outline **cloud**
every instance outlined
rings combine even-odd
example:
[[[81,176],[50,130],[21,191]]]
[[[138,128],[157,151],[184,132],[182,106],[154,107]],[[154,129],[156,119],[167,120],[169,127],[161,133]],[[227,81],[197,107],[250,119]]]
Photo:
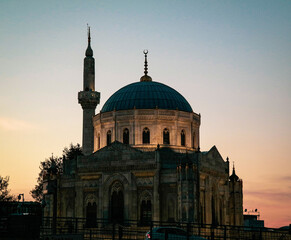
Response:
[[[289,176],[283,176],[279,177],[278,176],[279,180],[290,182],[291,182],[291,176],[287,175]]]
[[[268,173],[268,175],[264,174],[265,175],[260,175],[260,178],[265,180],[263,181],[265,182],[269,182],[273,183],[279,181],[290,182],[291,184],[291,171],[290,174],[286,175],[278,175],[278,174],[270,176]],[[252,184],[256,184],[259,182],[252,182]]]
[[[287,189],[291,189],[291,177],[290,175],[287,175],[283,176],[279,176],[277,177],[277,181],[281,186],[285,186]]]
[[[259,181],[252,181],[247,182],[248,188],[249,189],[250,188],[254,189],[255,186],[257,190],[259,191],[257,192],[264,192],[262,191],[269,192],[278,192],[276,191],[283,192],[285,190],[291,193],[290,188],[291,190],[291,172],[290,174],[286,174],[286,173],[282,175],[270,176],[258,178],[261,180]]]
[[[262,199],[269,200],[274,201],[272,202],[283,201],[291,201],[291,190],[290,192],[274,190],[269,190],[255,191],[245,190],[244,193],[246,195],[251,196]]]
[[[0,129],[2,129],[8,131],[23,131],[36,129],[36,126],[35,126],[30,123],[20,120],[11,118],[1,117],[0,118]]]

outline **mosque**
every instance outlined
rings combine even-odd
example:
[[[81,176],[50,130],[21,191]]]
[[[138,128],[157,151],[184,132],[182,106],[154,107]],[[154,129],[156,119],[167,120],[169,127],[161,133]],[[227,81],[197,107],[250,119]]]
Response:
[[[209,224],[243,225],[243,204],[242,181],[235,173],[234,167],[230,176],[229,159],[224,160],[215,146],[205,151],[200,151],[200,130],[201,116],[193,111],[191,106],[183,96],[176,90],[162,83],[154,81],[148,74],[147,50],[145,52],[144,74],[140,79],[116,91],[105,103],[99,113],[95,115],[95,109],[100,100],[100,93],[95,90],[95,67],[89,29],[88,38],[88,46],[86,50],[84,62],[83,91],[78,92],[78,100],[83,110],[83,133],[82,146],[84,155],[72,161],[65,162],[63,174],[57,177],[57,193],[54,197],[46,191],[45,200],[44,216],[53,216],[53,201],[57,207],[56,213],[58,217],[75,217],[86,218],[89,224],[93,226],[96,219],[102,218],[109,222],[117,222],[121,223],[127,220],[135,220],[145,224],[150,221],[193,222]]]

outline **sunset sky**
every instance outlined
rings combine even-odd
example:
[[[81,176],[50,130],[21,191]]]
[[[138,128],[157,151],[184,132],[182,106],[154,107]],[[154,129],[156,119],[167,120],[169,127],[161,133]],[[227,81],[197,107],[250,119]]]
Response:
[[[82,110],[77,99],[77,92],[82,90],[83,60],[87,43],[87,22],[91,27],[92,47],[94,52],[96,72],[95,82],[97,91],[101,92],[101,102],[96,111],[98,113],[106,100],[118,89],[139,79],[143,74],[143,49],[148,49],[149,73],[153,80],[170,86],[180,92],[188,101],[196,113],[201,113],[202,119],[200,131],[201,151],[207,151],[215,144],[224,159],[228,156],[235,165],[237,175],[243,179],[244,209],[252,210],[257,208],[267,227],[279,227],[291,224],[291,116],[291,0],[237,1],[159,1],[155,0],[141,1],[92,1],[29,1],[1,0],[0,5],[0,176],[10,176],[10,189],[13,194],[25,193],[25,200],[32,200],[29,191],[34,187],[39,171],[39,163],[53,154],[61,156],[63,148],[71,143],[81,143],[82,131]]]

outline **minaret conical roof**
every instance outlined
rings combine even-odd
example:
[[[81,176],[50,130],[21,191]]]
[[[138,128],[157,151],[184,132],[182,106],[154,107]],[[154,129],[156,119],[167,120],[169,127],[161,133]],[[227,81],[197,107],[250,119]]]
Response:
[[[233,171],[231,176],[229,177],[230,181],[235,182],[239,180],[239,178],[236,174],[235,172],[235,168],[233,165]]]
[[[90,27],[88,27],[88,46],[85,53],[86,57],[93,57],[93,51],[90,44],[91,42],[90,31]]]

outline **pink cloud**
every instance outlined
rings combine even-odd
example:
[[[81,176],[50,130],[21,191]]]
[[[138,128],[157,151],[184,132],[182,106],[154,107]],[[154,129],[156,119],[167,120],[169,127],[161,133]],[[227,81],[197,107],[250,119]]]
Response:
[[[291,190],[289,193],[288,191],[284,192],[276,190],[270,190],[254,191],[246,190],[245,189],[244,194],[262,199],[274,201],[274,202],[279,201],[291,201]]]

